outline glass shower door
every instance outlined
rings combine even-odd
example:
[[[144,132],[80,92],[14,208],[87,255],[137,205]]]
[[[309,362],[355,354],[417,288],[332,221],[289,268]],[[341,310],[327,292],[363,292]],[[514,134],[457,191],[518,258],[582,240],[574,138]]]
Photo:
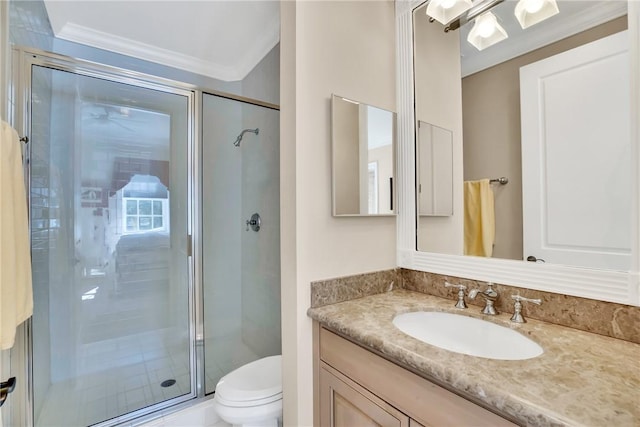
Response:
[[[144,413],[144,409],[162,402],[194,396],[191,313],[189,299],[190,272],[187,245],[189,228],[188,153],[190,142],[189,120],[191,92],[162,90],[69,72],[32,64],[31,75],[30,209],[35,309],[32,324],[32,358],[34,422],[36,426],[83,426],[124,420]]]
[[[279,110],[213,95],[203,94],[203,139],[202,158],[203,181],[202,218],[205,357],[205,390],[207,394],[214,392],[218,380],[231,371],[256,359],[281,353],[280,292]],[[261,220],[259,229],[249,222],[258,214]]]

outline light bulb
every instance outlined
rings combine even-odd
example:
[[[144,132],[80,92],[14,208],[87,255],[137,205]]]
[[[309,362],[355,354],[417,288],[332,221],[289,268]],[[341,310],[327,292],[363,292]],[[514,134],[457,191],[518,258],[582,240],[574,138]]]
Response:
[[[495,32],[496,28],[496,19],[494,15],[490,13],[485,14],[478,18],[478,35],[483,38],[487,38],[491,36]]]
[[[470,9],[473,5],[472,0],[432,0],[427,3],[426,13],[427,15],[445,25],[452,21],[454,19],[461,16],[464,12]]]
[[[559,13],[558,6],[556,0],[519,0],[515,8],[514,13],[521,27],[524,29],[543,21]]]
[[[542,8],[544,4],[544,0],[528,0],[525,4],[525,9],[527,13],[533,14],[538,12]]]
[[[447,9],[449,9],[456,5],[456,0],[443,0],[440,4],[442,8]]]

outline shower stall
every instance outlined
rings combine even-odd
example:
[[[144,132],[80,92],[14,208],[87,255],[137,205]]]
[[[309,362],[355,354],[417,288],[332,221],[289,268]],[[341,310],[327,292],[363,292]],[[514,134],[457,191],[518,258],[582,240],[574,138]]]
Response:
[[[214,392],[218,379],[235,368],[256,359],[280,353],[279,146],[279,112],[276,106],[223,94],[211,94],[197,87],[35,51],[16,51],[16,120],[28,137],[30,227],[34,286],[34,315],[26,330],[30,418],[24,425],[65,427],[120,424]],[[255,213],[261,227],[248,227]]]

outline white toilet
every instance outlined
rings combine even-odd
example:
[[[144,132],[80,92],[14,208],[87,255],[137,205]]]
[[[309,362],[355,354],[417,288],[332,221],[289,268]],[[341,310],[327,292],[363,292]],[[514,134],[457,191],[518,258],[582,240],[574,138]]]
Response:
[[[222,420],[235,426],[248,427],[278,427],[282,418],[282,359],[281,355],[263,358],[247,364],[233,371],[221,378],[216,387],[214,398],[214,408]]]

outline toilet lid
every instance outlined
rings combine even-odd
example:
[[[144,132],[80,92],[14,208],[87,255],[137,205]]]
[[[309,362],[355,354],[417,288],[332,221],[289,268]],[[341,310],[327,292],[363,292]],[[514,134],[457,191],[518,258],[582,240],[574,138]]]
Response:
[[[240,367],[223,377],[218,383],[216,387],[215,394],[226,401],[241,402],[254,401],[267,398],[282,393],[282,365],[281,354],[260,359]]]

